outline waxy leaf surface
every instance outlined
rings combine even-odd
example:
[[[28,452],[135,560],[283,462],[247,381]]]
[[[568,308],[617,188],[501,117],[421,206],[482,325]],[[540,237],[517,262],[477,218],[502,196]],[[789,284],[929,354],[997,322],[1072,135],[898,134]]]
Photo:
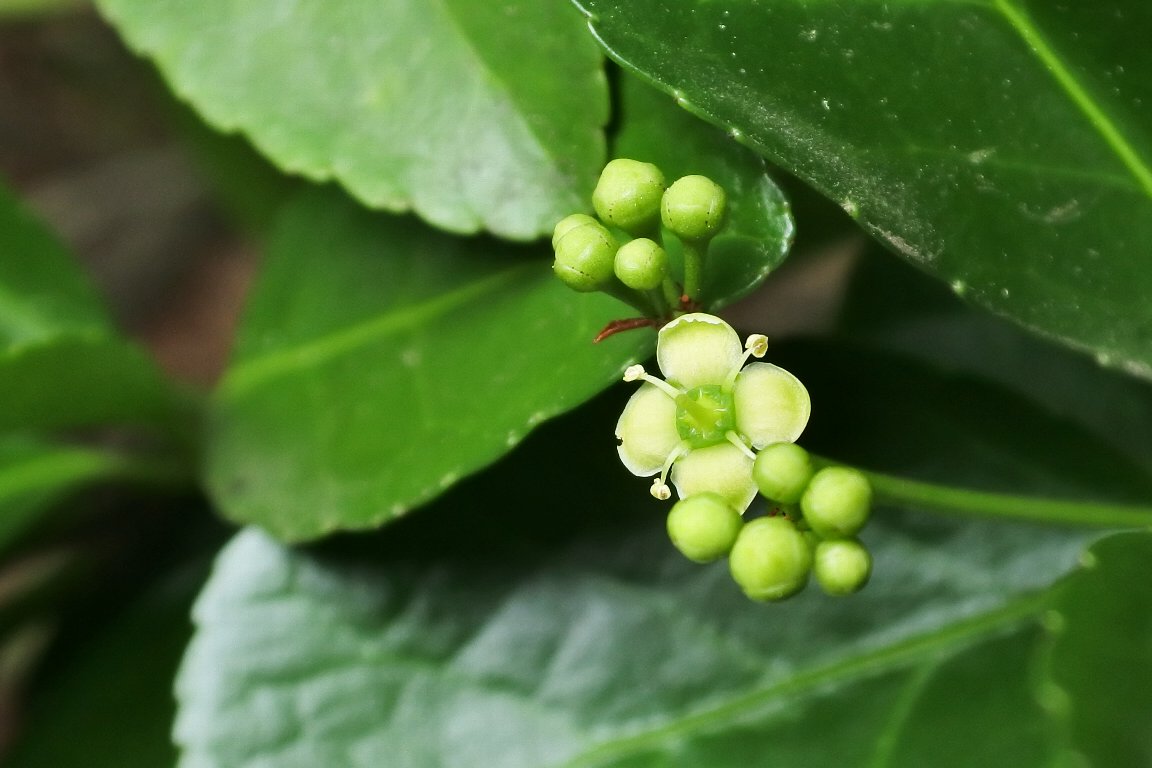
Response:
[[[1152,239],[1152,51],[1145,32],[1152,27],[1152,5],[1135,0],[1080,3],[1004,0],[861,3],[760,0],[667,3],[656,0],[580,0],[595,33],[614,58],[658,84],[693,112],[720,126],[821,190],[897,253],[946,281],[965,297],[1040,332],[1094,352],[1104,361],[1152,376],[1152,271],[1147,268],[1147,245]]]

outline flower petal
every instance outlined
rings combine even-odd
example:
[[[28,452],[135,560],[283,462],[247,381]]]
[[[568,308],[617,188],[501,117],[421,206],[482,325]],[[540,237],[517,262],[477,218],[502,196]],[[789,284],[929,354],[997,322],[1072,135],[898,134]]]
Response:
[[[739,512],[743,512],[756,496],[757,490],[752,474],[753,460],[731,444],[721,444],[694,450],[678,460],[673,466],[671,479],[681,499],[705,492],[712,492],[720,495]]]
[[[751,441],[756,450],[775,442],[794,442],[804,430],[809,419],[811,408],[810,397],[804,385],[788,371],[768,363],[752,363],[743,369],[736,378],[733,394],[737,430]]]
[[[644,384],[628,401],[618,421],[615,433],[617,438],[623,442],[617,447],[621,460],[628,470],[637,476],[650,476],[660,471],[668,457],[681,440],[676,427],[676,406],[674,401],[657,387],[650,384]]]
[[[704,313],[692,313],[681,316],[666,325],[658,332],[657,359],[661,372],[670,383],[688,389],[704,385],[715,385],[724,383],[730,373],[743,361],[743,348],[735,330],[720,318]]]

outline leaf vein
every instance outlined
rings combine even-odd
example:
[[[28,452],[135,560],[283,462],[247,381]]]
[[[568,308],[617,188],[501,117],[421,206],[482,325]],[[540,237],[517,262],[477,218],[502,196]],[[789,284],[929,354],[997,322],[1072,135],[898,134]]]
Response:
[[[1049,602],[1047,596],[1042,593],[1028,595],[994,610],[930,633],[916,637],[851,658],[836,661],[798,673],[789,678],[737,696],[708,710],[689,714],[647,731],[618,738],[593,747],[564,764],[564,768],[600,765],[614,758],[632,753],[645,747],[737,717],[746,717],[750,710],[783,696],[796,694],[834,683],[863,677],[902,666],[929,656],[943,648],[962,646],[977,639],[1034,618]]]
[[[1021,9],[1008,0],[995,0],[995,7],[1047,68],[1072,101],[1077,106],[1135,179],[1146,195],[1152,199],[1152,171],[1116,126],[1104,112],[1044,38],[1041,32]]]
[[[333,332],[314,340],[271,352],[235,365],[227,374],[221,388],[224,397],[237,397],[289,373],[311,367],[434,319],[499,289],[521,277],[538,270],[538,263],[515,266],[420,303],[399,308],[368,320]]]

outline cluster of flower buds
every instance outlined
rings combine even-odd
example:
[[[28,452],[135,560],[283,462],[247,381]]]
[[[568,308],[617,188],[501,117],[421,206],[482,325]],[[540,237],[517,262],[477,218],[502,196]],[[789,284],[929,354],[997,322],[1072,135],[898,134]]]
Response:
[[[626,404],[615,429],[621,461],[632,474],[654,478],[650,493],[660,500],[671,499],[673,485],[679,498],[666,519],[673,544],[692,561],[709,562],[727,557],[733,578],[751,599],[770,601],[788,598],[806,586],[811,573],[829,595],[847,595],[862,588],[871,574],[871,556],[856,537],[870,514],[871,487],[863,473],[846,467],[815,468],[811,455],[794,443],[807,425],[812,404],[805,386],[790,372],[766,362],[748,362],[765,356],[768,344],[764,335],[752,335],[742,344],[734,329],[718,317],[698,311],[707,247],[726,222],[726,192],[704,176],[685,176],[668,186],[656,165],[621,158],[606,165],[592,198],[598,219],[581,213],[567,217],[556,226],[553,238],[555,275],[577,292],[604,291],[635,307],[644,317],[612,322],[598,339],[630,327],[658,327],[657,362],[664,379],[648,374],[640,364],[626,369],[624,380],[644,382]],[[769,514],[745,521],[745,514],[759,493],[768,500]],[[680,261],[670,258],[663,245],[664,232],[678,239]],[[684,265],[677,276],[672,262]]]
[[[734,329],[718,317],[695,312],[674,319],[658,332],[657,361],[665,380],[650,375],[639,365],[627,369],[624,380],[645,382],[626,405],[615,429],[621,461],[634,475],[654,477],[651,494],[660,500],[671,498],[670,480],[680,498],[667,518],[668,532],[675,546],[692,561],[709,562],[727,556],[733,578],[749,597],[758,600],[782,600],[804,588],[812,572],[827,593],[840,596],[859,590],[869,578],[872,558],[855,537],[868,519],[871,503],[871,485],[859,471],[844,467],[827,467],[817,471],[810,455],[795,443],[807,424],[811,407],[808,391],[796,377],[780,367],[762,362],[745,363],[766,353],[767,338],[754,334],[742,345]],[[769,501],[771,513],[745,523],[744,514],[759,493]]]
[[[664,322],[678,314],[698,308],[706,254],[710,243],[726,222],[727,197],[720,185],[701,175],[684,176],[666,187],[664,175],[655,165],[628,159],[615,159],[605,167],[591,199],[598,218],[582,214],[568,216],[556,225],[552,240],[555,257],[553,271],[566,285],[580,292],[603,291],[629,304],[649,320]],[[681,276],[674,275],[669,255],[664,247],[663,230],[679,239],[683,267]]]

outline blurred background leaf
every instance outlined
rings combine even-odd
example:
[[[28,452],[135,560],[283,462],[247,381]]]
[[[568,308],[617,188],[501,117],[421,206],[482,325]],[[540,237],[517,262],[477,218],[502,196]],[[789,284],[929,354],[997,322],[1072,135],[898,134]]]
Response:
[[[7,191],[0,187],[0,313],[0,430],[61,428],[125,422],[187,432],[189,401],[169,386],[145,352],[118,335],[96,293],[64,249]]]
[[[1059,591],[1047,623],[1053,635],[1044,663],[1045,699],[1064,727],[1067,747],[1095,766],[1137,766],[1152,763],[1152,688],[1148,684],[1152,671],[1152,612],[1146,587],[1152,577],[1152,535],[1144,532],[1114,536],[1097,544],[1090,553],[1091,568]]]

